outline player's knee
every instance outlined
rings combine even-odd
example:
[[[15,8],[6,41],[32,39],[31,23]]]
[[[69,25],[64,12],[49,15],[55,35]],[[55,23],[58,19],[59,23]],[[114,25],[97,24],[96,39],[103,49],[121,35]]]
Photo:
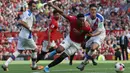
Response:
[[[99,46],[98,43],[93,43],[91,47],[92,52],[93,51],[97,49],[98,49]]]
[[[60,53],[64,51],[64,48],[61,46],[60,46],[56,49],[57,53]]]

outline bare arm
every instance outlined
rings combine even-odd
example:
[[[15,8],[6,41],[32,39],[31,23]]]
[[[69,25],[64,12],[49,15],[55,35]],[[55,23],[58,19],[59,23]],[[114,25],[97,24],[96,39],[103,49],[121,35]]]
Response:
[[[67,19],[67,14],[66,16],[63,12],[63,10],[62,10],[58,7],[54,5],[50,2],[48,4],[59,12],[63,17]]]
[[[102,33],[100,32],[102,31],[98,31],[94,33],[93,32],[92,36],[96,36]]]
[[[27,23],[21,20],[17,21],[24,27],[30,31],[32,30],[27,26]]]

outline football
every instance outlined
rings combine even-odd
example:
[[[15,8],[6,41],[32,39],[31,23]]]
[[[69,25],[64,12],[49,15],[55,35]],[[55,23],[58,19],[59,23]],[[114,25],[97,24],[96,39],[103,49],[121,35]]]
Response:
[[[115,65],[115,69],[116,73],[123,73],[125,69],[125,65],[122,63],[117,62]]]

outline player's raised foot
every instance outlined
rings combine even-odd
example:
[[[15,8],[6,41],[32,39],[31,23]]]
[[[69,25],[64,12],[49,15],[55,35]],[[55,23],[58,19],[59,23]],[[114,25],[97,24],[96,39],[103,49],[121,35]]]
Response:
[[[38,66],[34,67],[31,67],[33,71],[34,70],[38,70]]]
[[[8,67],[6,65],[2,65],[1,67],[4,71],[8,71]]]
[[[44,67],[45,66],[38,66],[38,70],[42,70]]]
[[[45,67],[43,66],[32,67],[32,64],[31,66],[32,70],[41,70]]]
[[[78,67],[77,65],[77,69],[80,69],[78,70],[83,71],[85,67],[89,62],[88,61],[85,63],[82,62]]]
[[[93,66],[94,64],[96,67],[97,63],[98,62],[93,62]]]
[[[43,71],[46,73],[47,73],[51,72],[49,71],[49,67],[47,66],[46,66]]]
[[[41,70],[45,67],[43,66],[32,67],[32,63],[30,66],[32,69],[33,70]]]

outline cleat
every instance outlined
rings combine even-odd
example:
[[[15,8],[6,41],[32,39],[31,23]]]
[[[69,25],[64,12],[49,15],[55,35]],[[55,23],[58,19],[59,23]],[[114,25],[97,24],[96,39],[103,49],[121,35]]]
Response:
[[[8,67],[4,65],[1,66],[1,67],[4,71],[8,71]]]
[[[38,70],[42,70],[44,67],[45,66],[38,66]]]
[[[77,69],[80,69],[78,70],[83,71],[85,67],[89,62],[85,63],[82,62],[78,67],[77,65]]]
[[[96,66],[97,64],[97,62],[93,62],[93,65]]]
[[[32,69],[33,70],[41,70],[45,67],[43,66],[38,66],[34,68],[34,66],[33,68],[31,64],[30,66]]]
[[[38,66],[34,67],[31,67],[33,71],[34,70],[38,70]]]
[[[51,72],[49,71],[49,67],[47,66],[46,66],[43,71],[46,73],[47,73]]]

